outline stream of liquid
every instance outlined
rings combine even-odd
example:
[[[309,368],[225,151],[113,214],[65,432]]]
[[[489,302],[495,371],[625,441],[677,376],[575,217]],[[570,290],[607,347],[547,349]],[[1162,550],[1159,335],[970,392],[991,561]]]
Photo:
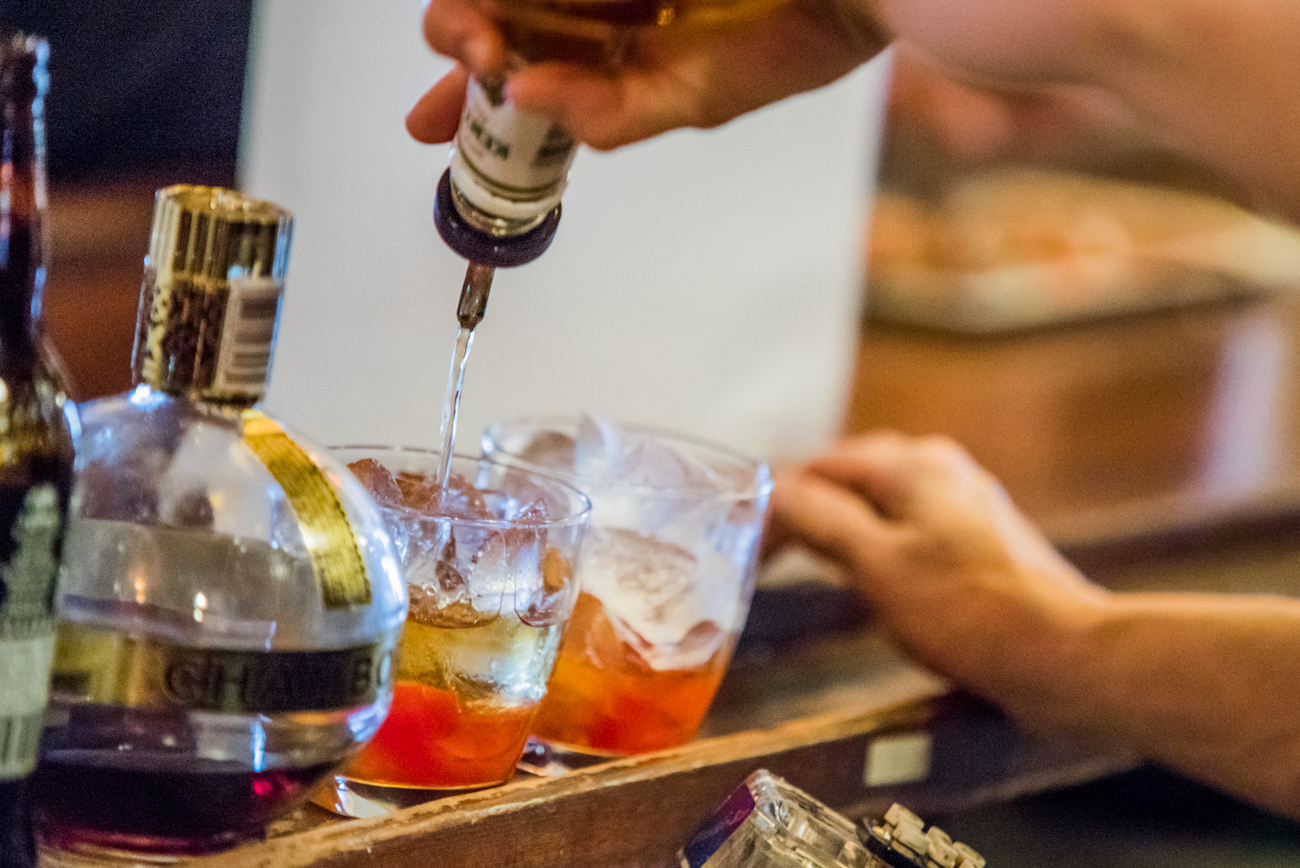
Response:
[[[448,483],[454,447],[458,410],[462,392],[467,364],[473,341],[474,332],[472,328],[461,327],[458,332],[454,351],[452,357],[447,388],[444,400],[441,421],[441,446],[437,476],[437,481],[440,487],[445,490]]]

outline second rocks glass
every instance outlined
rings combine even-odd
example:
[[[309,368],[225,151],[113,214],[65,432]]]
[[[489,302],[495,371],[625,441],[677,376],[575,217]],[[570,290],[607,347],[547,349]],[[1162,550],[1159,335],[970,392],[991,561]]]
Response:
[[[606,758],[671,748],[692,740],[724,675],[750,603],[771,481],[767,466],[730,449],[676,433],[582,416],[505,421],[489,426],[482,439],[483,454],[531,471],[554,474],[584,492],[592,501],[592,528],[584,549],[579,598],[522,767],[540,774],[558,773]]]

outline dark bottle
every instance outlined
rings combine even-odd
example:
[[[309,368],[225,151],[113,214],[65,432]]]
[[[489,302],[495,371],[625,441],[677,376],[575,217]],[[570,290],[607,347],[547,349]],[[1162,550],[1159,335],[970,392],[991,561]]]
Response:
[[[75,413],[42,332],[39,315],[41,290],[45,275],[43,225],[45,197],[43,125],[47,46],[44,40],[0,29],[0,489],[0,868],[35,866],[36,854],[28,807],[29,779],[36,763],[43,712],[47,701],[55,630],[54,607],[59,554],[72,480]]]

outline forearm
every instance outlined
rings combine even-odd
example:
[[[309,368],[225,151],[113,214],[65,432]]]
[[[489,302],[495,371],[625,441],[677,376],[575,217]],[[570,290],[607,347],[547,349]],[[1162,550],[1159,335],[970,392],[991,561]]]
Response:
[[[852,439],[779,482],[772,496],[772,528],[778,539],[795,540],[836,559],[870,605],[882,629],[911,657],[999,706],[1031,728],[1131,751],[1277,812],[1300,816],[1300,599],[1222,595],[1114,593],[1086,581],[1014,506],[994,480],[949,440],[880,433]]]
[[[1098,92],[1133,115],[1168,146],[1215,169],[1253,192],[1261,208],[1274,209],[1300,222],[1300,138],[1293,133],[1300,125],[1300,50],[1300,5],[1290,0],[1162,0],[1153,4],[1124,0],[881,0],[873,6],[890,33],[957,77],[999,88],[1039,90],[1068,89]]]
[[[1007,654],[1033,661],[1001,685],[1003,703],[1012,713],[1038,726],[1125,748],[1274,811],[1300,818],[1300,644],[1300,601],[1270,597],[1113,594],[1088,616],[1064,622],[1065,632],[1054,640],[1034,642],[1034,647],[1008,647]]]

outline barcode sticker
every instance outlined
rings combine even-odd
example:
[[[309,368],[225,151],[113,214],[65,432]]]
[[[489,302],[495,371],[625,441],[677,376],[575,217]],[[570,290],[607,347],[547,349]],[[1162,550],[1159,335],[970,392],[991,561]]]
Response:
[[[229,297],[223,322],[220,346],[213,385],[216,390],[230,392],[260,392],[264,390],[273,348],[278,311],[283,289],[283,282],[270,278],[236,278],[229,281]]]

